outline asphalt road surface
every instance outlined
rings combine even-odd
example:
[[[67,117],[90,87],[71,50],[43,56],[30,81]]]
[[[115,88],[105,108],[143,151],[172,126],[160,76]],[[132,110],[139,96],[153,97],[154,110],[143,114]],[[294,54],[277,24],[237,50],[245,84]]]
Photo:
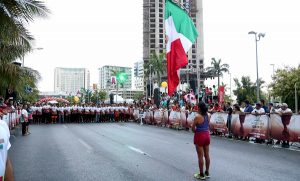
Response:
[[[9,153],[13,163],[15,177],[16,181],[138,181],[184,181],[195,180],[192,175],[198,171],[196,152],[193,143],[193,133],[185,131],[177,131],[166,128],[159,128],[154,126],[140,125],[133,123],[102,123],[98,124],[77,124],[55,125],[30,125],[31,135],[11,137],[12,147]],[[210,150],[211,160],[210,181],[230,181],[234,180],[241,181],[300,181],[300,152],[263,145],[253,144],[245,142],[217,137],[212,137]]]

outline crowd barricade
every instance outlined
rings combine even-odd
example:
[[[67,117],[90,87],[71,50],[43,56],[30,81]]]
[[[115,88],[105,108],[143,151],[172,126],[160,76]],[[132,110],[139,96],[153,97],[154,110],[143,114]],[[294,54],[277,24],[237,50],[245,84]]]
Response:
[[[282,117],[276,114],[271,114],[270,117],[270,134],[272,138],[279,140],[295,142],[300,142],[300,116],[298,113],[297,115],[295,114],[291,116],[287,115],[282,116]]]
[[[224,133],[224,134],[228,132],[227,125],[226,127],[227,121],[227,114],[223,113],[215,113],[211,115],[211,118],[209,126],[211,131],[216,132]]]
[[[187,128],[191,128],[193,124],[196,114],[196,112],[191,112],[187,113],[186,129]]]
[[[180,111],[170,111],[169,118],[169,123],[170,127],[175,128],[179,128],[180,125],[181,127],[181,120],[182,122],[181,117]]]
[[[153,119],[153,123],[156,125],[162,125],[163,123],[164,116],[163,118],[163,116],[164,112],[160,110],[155,110],[154,112]]]
[[[7,114],[3,115],[2,120],[7,123],[8,126],[10,130],[14,129],[15,127],[19,125],[20,118],[19,120],[17,112],[7,112]]]
[[[138,109],[133,109],[133,118],[136,122],[137,121],[140,119],[140,110]]]
[[[151,124],[151,115],[152,111],[148,110],[147,109],[144,113],[144,117],[143,115],[146,124]]]
[[[257,116],[249,114],[245,115],[246,114],[233,114],[231,121],[231,129],[234,136],[251,137],[262,139],[266,140],[271,138],[273,139],[294,142],[300,142],[300,115],[297,114],[280,116],[278,114],[262,115]],[[226,126],[227,120],[227,113],[215,113],[211,115],[210,126],[211,131],[217,131],[225,134],[229,132]]]

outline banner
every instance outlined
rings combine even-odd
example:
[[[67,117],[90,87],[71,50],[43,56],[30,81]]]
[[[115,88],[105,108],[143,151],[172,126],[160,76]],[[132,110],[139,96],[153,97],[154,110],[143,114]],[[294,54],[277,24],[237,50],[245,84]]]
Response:
[[[271,114],[270,118],[271,130],[271,137],[277,140],[288,141],[295,142],[299,142],[300,140],[300,115],[294,115],[290,116],[288,115],[282,116],[277,115],[279,114]]]
[[[165,125],[169,124],[169,114],[168,110],[162,110],[162,115],[163,119],[162,120],[162,124]]]
[[[171,111],[169,117],[169,124],[172,125],[180,125],[181,121],[181,119],[180,112],[175,111]]]
[[[144,118],[146,123],[149,124],[151,123],[151,112],[148,110],[144,112],[144,117],[146,118]]]
[[[133,116],[134,120],[138,120],[139,118],[139,109],[134,109],[133,112]]]
[[[266,115],[254,116],[256,115],[250,115],[246,117],[248,118],[251,125],[250,129],[250,136],[257,138],[264,139],[269,139],[269,128],[268,130],[269,117]]]
[[[163,120],[163,112],[159,110],[155,110],[154,113],[154,123],[157,124],[161,125]]]
[[[213,131],[221,132],[223,133],[227,133],[227,126],[226,128],[227,120],[227,113],[215,113],[211,115],[210,125],[210,129]]]

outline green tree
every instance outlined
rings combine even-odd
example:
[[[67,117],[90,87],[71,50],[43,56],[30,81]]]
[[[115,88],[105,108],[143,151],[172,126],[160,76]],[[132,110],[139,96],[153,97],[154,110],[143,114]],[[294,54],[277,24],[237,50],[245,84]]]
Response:
[[[91,101],[94,103],[100,103],[100,101],[102,102],[106,100],[107,98],[107,93],[106,91],[97,89],[98,90],[95,90],[91,97]]]
[[[273,83],[268,87],[272,88],[271,95],[280,98],[282,102],[286,102],[293,111],[295,108],[295,85],[297,82],[297,91],[298,99],[299,101],[300,95],[300,65],[297,66],[299,67],[285,67],[282,69],[278,69],[273,77]],[[299,102],[298,101],[298,106],[299,106]]]
[[[142,99],[144,96],[143,92],[139,92],[136,94],[134,94],[133,99],[138,101]]]
[[[249,99],[250,103],[255,103],[256,99],[256,83],[252,82],[249,76],[242,76],[240,82],[238,78],[234,78],[235,86],[238,87],[234,90],[233,91],[234,95],[237,96],[237,102],[240,104],[247,99],[248,101]],[[260,86],[261,86],[265,83],[264,81],[260,79]],[[265,94],[261,94],[261,98],[263,99],[267,98],[265,96]],[[261,90],[260,88],[260,92],[262,92]]]
[[[37,71],[25,67],[21,67],[11,63],[18,58],[22,58],[27,53],[31,52],[34,38],[26,28],[29,22],[31,22],[37,17],[46,17],[49,11],[43,2],[39,1],[27,0],[2,0],[0,3],[0,72],[1,76],[0,87],[0,94],[4,94],[3,91],[8,87],[12,87],[18,92],[20,97],[24,99],[32,100],[36,95],[38,91],[36,89],[36,84],[40,77]],[[29,92],[25,92],[24,86],[32,87],[32,92],[28,95]]]
[[[212,58],[211,65],[211,67],[207,67],[207,73],[211,75],[213,75],[218,78],[218,88],[220,85],[220,76],[223,76],[224,71],[225,72],[229,72],[229,65],[225,63],[226,64],[221,64],[221,59],[217,60],[214,58]]]
[[[152,52],[150,56],[150,58],[149,62],[144,65],[144,73],[146,78],[152,77],[152,75],[156,75],[156,78],[159,83],[161,83],[161,75],[165,73],[166,71],[166,67],[165,60],[166,55],[165,53],[161,53],[157,55],[155,52]],[[150,66],[152,66],[151,69],[151,76],[150,73]]]

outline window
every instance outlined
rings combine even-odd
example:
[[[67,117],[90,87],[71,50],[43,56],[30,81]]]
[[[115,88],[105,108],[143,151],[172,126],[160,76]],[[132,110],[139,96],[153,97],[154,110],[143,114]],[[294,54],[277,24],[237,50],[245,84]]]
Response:
[[[153,17],[155,17],[155,14],[150,14],[150,18]]]
[[[163,38],[163,34],[159,34],[159,38]]]
[[[150,28],[155,28],[155,24],[150,24]]]
[[[192,59],[196,59],[196,55],[192,55]]]
[[[159,28],[163,28],[163,24],[161,22],[159,25]]]
[[[155,39],[151,39],[150,42],[151,43],[155,43]]]
[[[155,34],[150,34],[150,38],[155,38]]]
[[[163,39],[160,39],[159,42],[160,43],[162,44],[163,43]]]

